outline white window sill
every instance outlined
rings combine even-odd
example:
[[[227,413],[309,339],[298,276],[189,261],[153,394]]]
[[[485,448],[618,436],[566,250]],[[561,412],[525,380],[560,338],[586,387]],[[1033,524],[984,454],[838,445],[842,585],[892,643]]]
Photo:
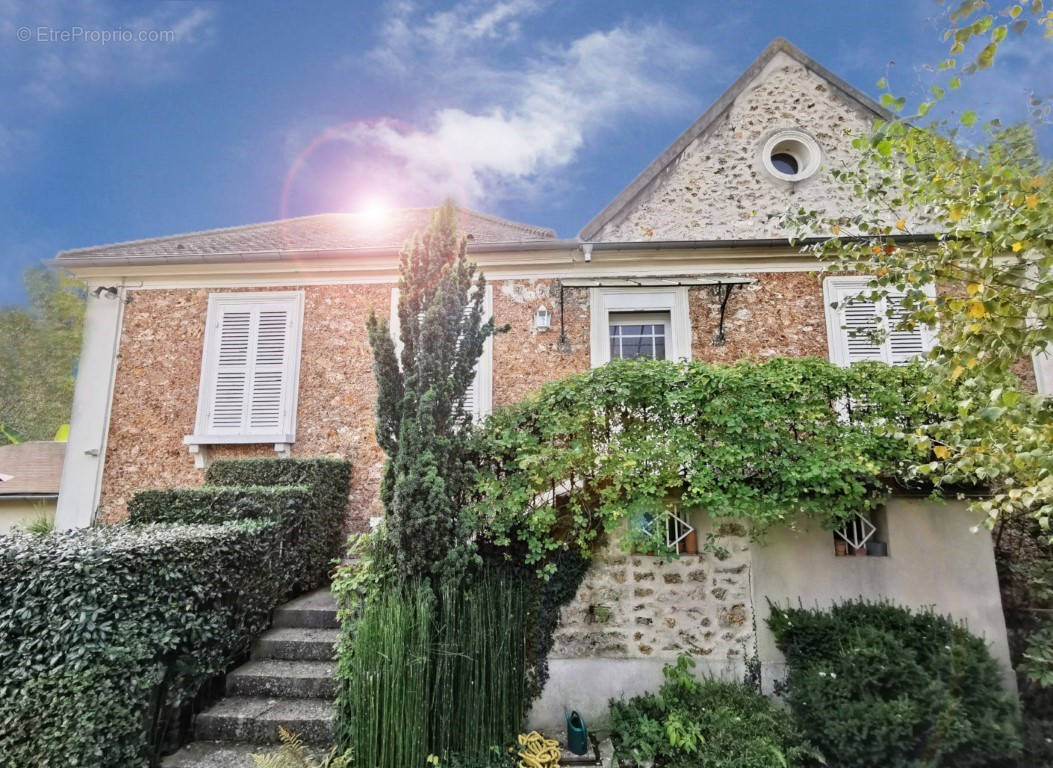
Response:
[[[255,445],[272,444],[276,453],[282,457],[290,457],[292,445],[295,441],[295,436],[291,434],[227,434],[225,435],[190,435],[183,438],[184,444],[188,446],[189,451],[194,457],[195,467],[199,469],[206,469],[211,460],[209,448],[216,445]]]

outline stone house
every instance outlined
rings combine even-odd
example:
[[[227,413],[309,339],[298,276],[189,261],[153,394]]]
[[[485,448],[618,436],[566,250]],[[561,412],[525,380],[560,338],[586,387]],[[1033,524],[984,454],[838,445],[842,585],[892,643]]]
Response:
[[[880,106],[784,40],[776,40],[700,118],[571,239],[558,239],[553,231],[463,209],[459,219],[472,255],[488,278],[486,309],[510,330],[487,343],[471,394],[472,409],[480,416],[533,392],[544,383],[622,357],[645,356],[723,361],[752,357],[819,355],[844,365],[861,358],[903,362],[925,351],[931,341],[927,329],[894,334],[880,346],[848,332],[884,312],[870,303],[832,309],[831,302],[858,292],[863,277],[817,277],[815,260],[791,246],[779,215],[802,206],[849,213],[854,203],[839,190],[828,169],[853,160],[851,140],[884,113]],[[89,285],[85,335],[57,516],[60,528],[120,521],[130,496],[142,488],[201,483],[204,465],[213,457],[340,454],[354,460],[350,520],[358,528],[380,513],[377,495],[383,458],[373,436],[374,379],[364,322],[370,311],[393,312],[399,247],[429,220],[430,209],[406,209],[380,215],[328,214],[60,252],[54,262]],[[969,524],[944,513],[922,520],[906,500],[887,512],[888,558],[837,558],[828,532],[788,534],[762,555],[742,537],[725,564],[692,554],[671,565],[612,553],[600,561],[565,614],[555,650],[555,687],[539,707],[553,715],[582,676],[616,681],[593,687],[598,700],[654,682],[658,663],[688,646],[714,665],[738,664],[755,650],[765,664],[778,665],[778,654],[760,630],[767,596],[818,601],[870,593],[948,611],[987,634],[1002,659],[1008,658],[990,542],[968,533]],[[597,658],[626,665],[622,676],[592,675],[588,666]]]

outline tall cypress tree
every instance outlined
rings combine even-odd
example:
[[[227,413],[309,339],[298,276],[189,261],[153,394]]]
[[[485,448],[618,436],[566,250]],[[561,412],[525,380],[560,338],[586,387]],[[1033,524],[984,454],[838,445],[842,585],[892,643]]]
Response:
[[[473,470],[468,460],[467,442],[472,416],[464,406],[464,399],[486,339],[494,333],[493,319],[483,322],[484,277],[466,255],[466,239],[458,233],[458,211],[450,200],[438,208],[427,231],[417,234],[401,253],[398,310],[401,350],[397,350],[386,320],[372,312],[367,324],[378,390],[376,436],[388,457],[380,494],[386,511],[386,533],[401,574],[409,578],[426,578],[434,583],[459,578],[472,558],[471,527],[462,515],[473,483]]]

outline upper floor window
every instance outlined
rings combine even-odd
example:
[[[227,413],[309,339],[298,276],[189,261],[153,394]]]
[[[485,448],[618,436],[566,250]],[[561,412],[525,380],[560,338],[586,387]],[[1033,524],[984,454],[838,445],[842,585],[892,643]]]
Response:
[[[666,341],[670,325],[669,312],[663,313],[611,313],[609,321],[611,359],[634,359],[638,358],[660,360],[666,359]]]
[[[922,324],[903,325],[906,313],[901,304],[903,296],[892,293],[875,301],[859,295],[866,294],[869,281],[873,279],[867,276],[829,277],[824,282],[824,299],[830,360],[840,365],[846,365],[863,360],[874,360],[896,365],[905,364],[929,351],[934,344],[934,335],[931,329]],[[934,296],[934,287],[928,286],[928,292]]]
[[[678,360],[691,358],[691,332],[688,307],[688,289],[684,286],[643,286],[636,288],[608,287],[590,287],[590,349],[592,366],[597,367],[615,359],[633,359]]]
[[[192,446],[227,443],[271,443],[287,445],[295,441],[295,425],[304,295],[302,291],[284,292],[245,292],[224,294],[214,293],[209,296],[195,433],[185,441]]]

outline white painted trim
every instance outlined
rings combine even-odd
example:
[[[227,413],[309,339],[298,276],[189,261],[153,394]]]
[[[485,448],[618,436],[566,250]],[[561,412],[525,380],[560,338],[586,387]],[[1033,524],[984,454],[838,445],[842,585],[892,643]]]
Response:
[[[92,526],[95,521],[101,492],[119,349],[125,304],[125,290],[120,286],[115,297],[98,296],[89,290],[85,310],[82,345],[71,412],[69,438],[67,442],[55,519],[55,529],[62,530]]]
[[[732,273],[737,275],[767,272],[819,272],[823,266],[817,259],[790,248],[777,254],[740,249],[685,251],[658,248],[654,250],[594,251],[591,261],[585,262],[580,250],[568,251],[479,255],[475,261],[489,280],[536,279],[590,279],[635,277],[700,276]],[[264,261],[233,264],[177,265],[129,265],[78,268],[74,265],[66,266],[67,271],[90,284],[111,284],[123,282],[130,288],[153,290],[213,288],[292,287],[316,285],[395,284],[398,280],[398,260],[394,258],[385,260],[340,261],[328,260],[318,263],[299,263]]]
[[[288,446],[295,442],[305,294],[300,290],[283,292],[213,293],[209,295],[202,351],[198,399],[194,434],[184,437],[183,441],[195,455],[196,462],[207,464],[208,457],[207,451],[203,453],[199,448],[222,444],[256,444],[273,443],[278,453],[288,453]],[[284,376],[288,388],[279,432],[256,433],[251,431],[218,432],[211,427],[208,420],[209,407],[212,397],[212,388],[217,360],[219,315],[223,309],[233,305],[249,305],[256,309],[270,305],[292,309],[290,336]]]
[[[665,287],[649,286],[638,288],[590,288],[590,362],[593,369],[610,361],[609,316],[610,312],[670,312],[670,335],[666,347],[670,360],[690,360],[692,355],[692,338],[687,287]]]
[[[823,281],[823,299],[829,360],[840,366],[849,365],[846,333],[841,324],[841,308],[834,309],[831,305],[839,300],[839,295],[844,290],[852,291],[857,294],[867,290],[869,282],[875,278],[872,276],[836,276],[826,277]],[[927,326],[921,326],[923,348],[926,352],[932,348],[936,339],[935,331]],[[885,322],[885,302],[883,298],[877,305],[877,315],[879,322]],[[929,296],[936,296],[934,284],[927,284],[924,289]],[[888,358],[888,340],[886,339],[883,350],[884,357]]]

